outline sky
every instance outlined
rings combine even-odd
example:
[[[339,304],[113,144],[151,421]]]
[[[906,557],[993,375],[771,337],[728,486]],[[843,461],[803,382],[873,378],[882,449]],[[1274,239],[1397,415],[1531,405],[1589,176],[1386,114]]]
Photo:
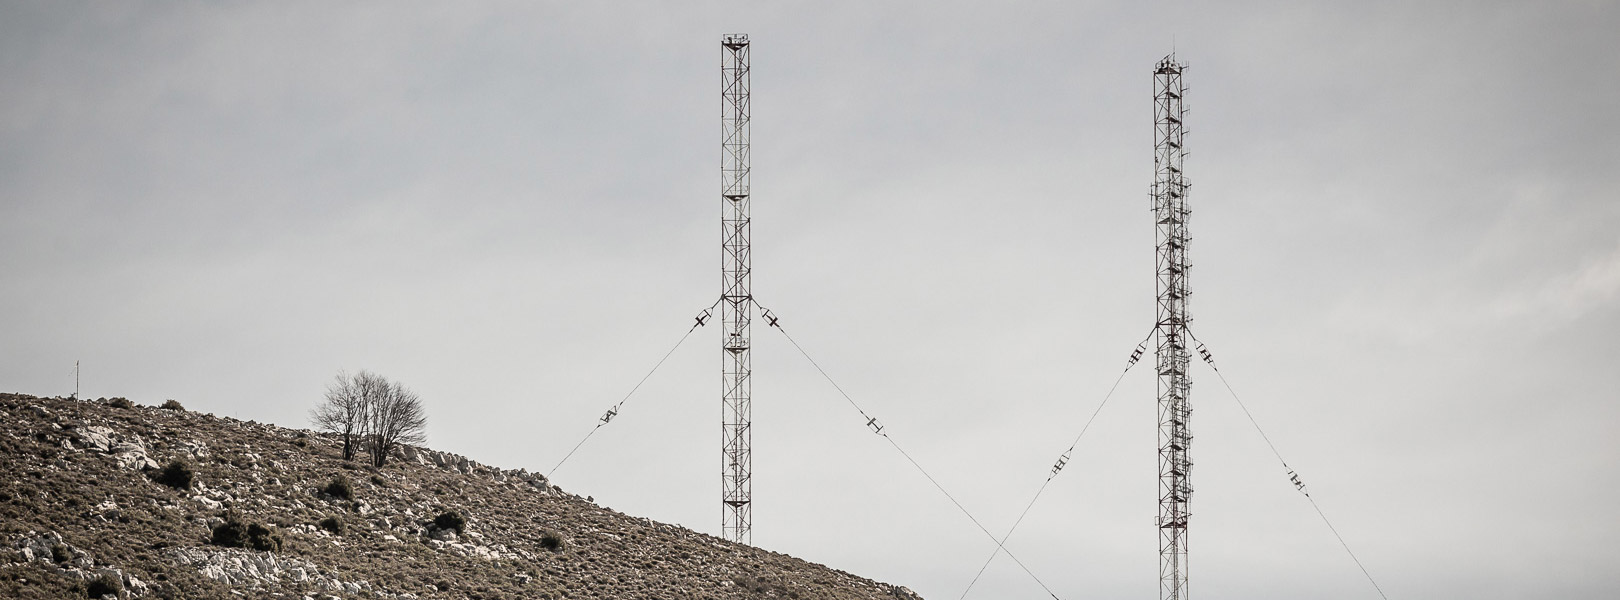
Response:
[[[615,510],[720,534],[720,328],[700,328],[560,470],[550,470],[719,297],[720,36],[744,32],[752,38],[754,294],[828,373],[989,530],[1006,532],[1153,324],[1152,66],[1170,52],[1187,65],[1193,326],[1235,391],[1389,598],[1590,598],[1620,594],[1620,516],[1605,508],[1620,492],[1620,234],[1620,6],[1612,2],[1283,2],[265,3],[0,3],[0,390],[48,396],[72,394],[77,360],[83,392],[301,428],[335,374],[368,369],[412,387],[426,402],[429,446],[506,468],[527,468]],[[859,416],[777,330],[754,328],[754,544],[940,598],[958,598],[995,545]],[[1283,470],[1213,371],[1195,367],[1190,590],[1197,598],[1378,598],[1373,588]],[[1151,372],[1132,369],[1007,546],[1060,598],[1153,598],[1157,593],[1155,390]],[[968,598],[1046,598],[1039,585],[1004,557],[993,561]]]

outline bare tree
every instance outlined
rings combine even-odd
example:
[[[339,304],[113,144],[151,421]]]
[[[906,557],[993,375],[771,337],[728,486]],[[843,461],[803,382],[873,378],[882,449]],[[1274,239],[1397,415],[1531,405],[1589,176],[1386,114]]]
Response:
[[[358,375],[352,377],[341,371],[328,386],[323,401],[311,410],[310,419],[318,430],[340,434],[343,441],[343,460],[352,460],[357,450],[357,438],[363,437],[365,424],[365,400],[357,380],[368,378],[369,374],[363,371]]]
[[[401,444],[418,444],[424,442],[426,417],[419,396],[401,384],[384,380],[374,400],[368,404],[367,414],[369,439],[368,449],[371,455],[372,466],[382,467],[390,453]]]
[[[425,414],[419,397],[403,385],[363,370],[353,376],[340,372],[328,387],[323,402],[311,411],[311,420],[318,429],[339,434],[343,440],[343,459],[352,460],[362,451],[366,452],[372,466],[382,467],[389,454],[401,444],[416,444],[425,441]]]

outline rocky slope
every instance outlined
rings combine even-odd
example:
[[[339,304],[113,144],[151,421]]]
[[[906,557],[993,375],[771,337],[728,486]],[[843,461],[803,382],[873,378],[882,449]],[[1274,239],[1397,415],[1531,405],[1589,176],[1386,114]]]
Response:
[[[563,491],[538,474],[492,468],[452,454],[409,447],[380,470],[341,460],[338,441],[330,436],[172,409],[135,406],[121,399],[90,401],[0,393],[0,598],[227,598],[231,597],[328,598],[707,598],[915,599],[909,590],[677,527],[615,512]]]

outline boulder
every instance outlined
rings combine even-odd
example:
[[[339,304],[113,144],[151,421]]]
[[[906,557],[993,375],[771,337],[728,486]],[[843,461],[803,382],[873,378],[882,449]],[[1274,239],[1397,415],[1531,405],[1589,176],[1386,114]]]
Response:
[[[123,574],[120,569],[113,567],[103,567],[97,570],[98,575],[121,581],[123,580]]]
[[[97,426],[77,429],[72,433],[84,448],[107,452],[113,447],[110,436],[111,432],[109,428]]]
[[[115,458],[120,468],[132,470],[139,470],[158,469],[159,467],[155,460],[148,457],[144,449],[137,446],[131,448],[126,448],[116,454]]]
[[[200,459],[208,456],[209,452],[206,443],[191,441],[182,441],[177,444],[176,451],[188,456],[194,460]]]
[[[430,531],[429,536],[431,539],[444,542],[455,542],[458,537],[456,533],[453,529],[439,529],[435,528]]]

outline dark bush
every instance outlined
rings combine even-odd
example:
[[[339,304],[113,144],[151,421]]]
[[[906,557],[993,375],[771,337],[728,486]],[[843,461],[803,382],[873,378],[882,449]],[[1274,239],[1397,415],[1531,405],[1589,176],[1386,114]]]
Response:
[[[180,460],[174,460],[157,475],[155,479],[158,483],[172,487],[178,490],[189,490],[194,480],[193,473],[190,467]]]
[[[247,525],[241,521],[239,516],[234,513],[228,513],[225,521],[213,529],[210,544],[226,547],[245,547],[248,537]]]
[[[540,539],[540,546],[545,549],[555,552],[561,551],[565,549],[566,543],[563,537],[558,533],[551,531],[544,531]]]
[[[239,514],[233,511],[226,513],[225,522],[214,528],[211,540],[211,544],[226,547],[245,547],[263,551],[279,551],[282,547],[282,539],[262,524],[245,522]]]
[[[446,530],[451,529],[455,530],[459,534],[464,533],[465,525],[465,517],[456,511],[448,511],[436,517],[433,524],[438,529]]]
[[[65,545],[61,544],[55,544],[51,550],[51,554],[53,562],[60,564],[68,562],[72,559],[71,553]]]
[[[338,516],[329,516],[319,522],[319,527],[337,535],[341,535],[344,530],[344,523]]]
[[[126,398],[120,397],[116,397],[108,400],[107,404],[113,407],[123,409],[130,409],[134,407],[133,403]]]
[[[86,591],[87,598],[100,598],[110,594],[116,596],[122,592],[122,586],[119,578],[108,575],[102,575],[87,584]]]
[[[282,539],[268,528],[258,523],[248,525],[248,545],[255,550],[277,552],[282,549]]]
[[[305,439],[300,438],[293,441],[294,445],[300,448],[304,448],[308,445]]]
[[[183,405],[174,399],[167,399],[161,406],[162,409],[178,411],[185,411]]]
[[[349,500],[353,498],[352,487],[349,480],[345,476],[339,475],[329,482],[324,490],[326,494],[339,499]]]
[[[370,480],[373,484],[379,487],[386,487],[387,483],[385,479],[377,475],[372,475]]]

